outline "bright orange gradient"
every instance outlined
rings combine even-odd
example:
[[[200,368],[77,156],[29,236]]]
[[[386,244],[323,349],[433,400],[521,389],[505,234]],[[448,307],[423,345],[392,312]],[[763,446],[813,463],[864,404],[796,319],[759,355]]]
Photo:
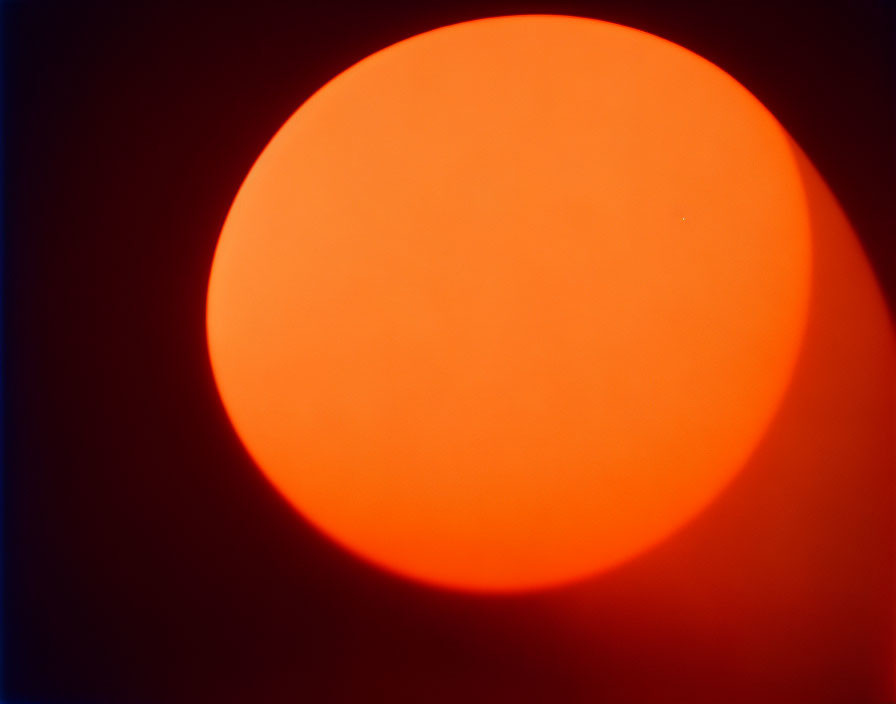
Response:
[[[698,514],[736,474],[762,437],[788,385],[805,327],[810,277],[809,218],[802,181],[785,131],[749,92],[716,66],[671,42],[619,25],[573,17],[517,16],[467,22],[415,36],[368,57],[326,84],[290,118],[259,157],[237,195],[220,237],[209,282],[207,322],[212,369],[227,411],[248,451],[275,486],[309,521],[356,554],[406,576],[454,588],[499,591],[548,587],[604,570],[645,550]]]

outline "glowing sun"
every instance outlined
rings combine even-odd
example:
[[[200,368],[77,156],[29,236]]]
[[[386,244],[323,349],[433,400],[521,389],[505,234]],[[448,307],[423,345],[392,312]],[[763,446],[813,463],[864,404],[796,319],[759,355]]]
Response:
[[[514,15],[441,28],[395,44],[357,63],[320,89],[289,118],[252,167],[228,214],[214,258],[208,291],[207,334],[214,376],[233,426],[262,471],[301,514],[338,543],[383,568],[430,583],[470,590],[503,591],[553,586],[606,569],[642,552],[697,514],[733,477],[763,434],[788,383],[804,328],[810,267],[809,224],[801,179],[785,131],[755,97],[718,67],[675,44],[624,26],[574,17]]]

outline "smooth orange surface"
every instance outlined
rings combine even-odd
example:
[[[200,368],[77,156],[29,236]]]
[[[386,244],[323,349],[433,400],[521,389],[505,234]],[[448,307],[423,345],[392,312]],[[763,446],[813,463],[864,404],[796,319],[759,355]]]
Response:
[[[705,507],[739,469],[762,436],[788,384],[805,325],[811,256],[805,195],[786,133],[764,107],[725,72],[675,44],[619,25],[571,17],[519,16],[467,22],[413,37],[364,59],[323,87],[286,122],[253,166],[229,213],[215,255],[208,292],[208,341],[213,369],[229,418],[260,468],[303,515],[343,546],[384,567],[428,582],[471,590],[517,590],[555,585],[612,567],[664,538]]]

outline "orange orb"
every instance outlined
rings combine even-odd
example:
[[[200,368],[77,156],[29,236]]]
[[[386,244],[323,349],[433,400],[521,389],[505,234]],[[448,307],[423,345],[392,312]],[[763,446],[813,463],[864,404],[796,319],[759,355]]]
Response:
[[[800,176],[782,126],[748,91],[716,66],[675,44],[627,27],[571,16],[512,16],[462,23],[415,36],[365,58],[326,84],[293,114],[258,158],[233,202],[215,253],[208,290],[207,333],[214,376],[234,428],[263,472],[301,514],[346,549],[392,571],[431,583],[469,590],[502,591],[548,587],[593,574],[637,555],[697,514],[736,473],[764,432],[788,383],[806,318],[810,260],[808,216]]]

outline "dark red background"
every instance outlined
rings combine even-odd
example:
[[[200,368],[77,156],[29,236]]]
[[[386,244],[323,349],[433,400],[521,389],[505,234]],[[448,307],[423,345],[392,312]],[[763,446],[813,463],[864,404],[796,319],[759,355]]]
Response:
[[[4,690],[8,702],[100,704],[206,702],[411,702],[806,703],[881,704],[892,696],[892,478],[885,468],[856,466],[870,478],[849,497],[785,480],[782,497],[763,495],[761,471],[748,472],[702,521],[632,565],[586,585],[539,595],[484,598],[428,590],[375,571],[344,554],[301,521],[256,471],[232,431],[214,389],[205,349],[204,309],[207,275],[220,226],[241,181],[268,139],[305,98],[338,72],[381,47],[433,27],[478,17],[534,11],[589,16],[642,28],[688,47],[730,72],[768,106],[813,160],[844,206],[889,293],[894,293],[894,100],[893,8],[881,0],[812,3],[633,0],[609,2],[421,2],[366,3],[80,3],[12,2],[4,5],[4,160]],[[792,579],[770,581],[761,574],[792,554],[806,555]],[[767,515],[791,520],[788,542],[762,525]],[[843,521],[817,531],[821,514]]]

